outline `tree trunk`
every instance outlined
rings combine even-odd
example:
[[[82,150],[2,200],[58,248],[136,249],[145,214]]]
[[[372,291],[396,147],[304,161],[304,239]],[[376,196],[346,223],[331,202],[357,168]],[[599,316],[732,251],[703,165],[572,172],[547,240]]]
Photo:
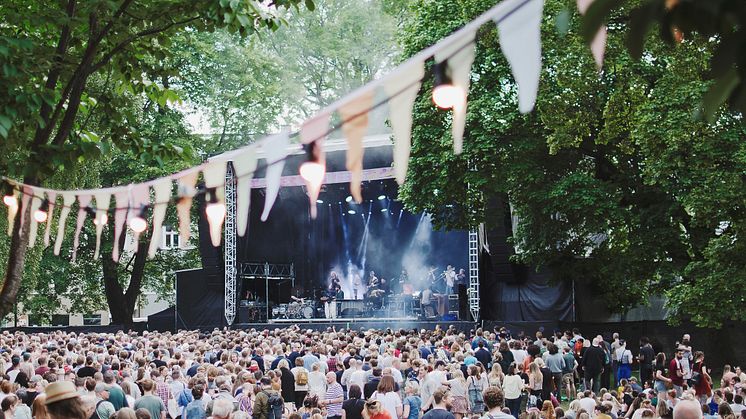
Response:
[[[0,295],[0,320],[13,311],[23,276],[25,257],[28,246],[29,240],[26,227],[30,221],[30,203],[22,210],[25,214],[24,219],[26,226],[21,226],[21,221],[22,215],[20,210],[17,215],[14,222],[6,272]]]
[[[129,329],[133,324],[133,316],[137,299],[141,292],[141,288],[149,243],[149,240],[141,239],[138,244],[138,250],[134,257],[129,283],[126,292],[121,285],[117,271],[118,263],[113,261],[110,253],[102,257],[103,273],[103,278],[105,293],[111,316],[111,323],[121,325]],[[120,247],[121,249],[126,234],[122,233]]]

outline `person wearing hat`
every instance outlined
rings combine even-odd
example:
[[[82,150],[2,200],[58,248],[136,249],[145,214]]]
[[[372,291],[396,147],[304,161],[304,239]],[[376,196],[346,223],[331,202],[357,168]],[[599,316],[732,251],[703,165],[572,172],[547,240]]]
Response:
[[[49,384],[45,389],[45,403],[47,411],[52,419],[87,419],[89,416],[74,384],[66,381],[60,381]]]
[[[93,418],[97,417],[100,419],[107,419],[116,412],[114,405],[108,401],[109,397],[109,388],[106,384],[102,383],[98,383],[95,387],[96,404],[95,411]]]

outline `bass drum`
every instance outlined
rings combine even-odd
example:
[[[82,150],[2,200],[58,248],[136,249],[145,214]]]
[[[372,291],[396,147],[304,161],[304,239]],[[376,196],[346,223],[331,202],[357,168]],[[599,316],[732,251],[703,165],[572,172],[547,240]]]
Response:
[[[307,305],[308,306],[303,306],[301,309],[301,316],[306,319],[311,319],[313,316],[313,311],[314,311],[312,307]]]

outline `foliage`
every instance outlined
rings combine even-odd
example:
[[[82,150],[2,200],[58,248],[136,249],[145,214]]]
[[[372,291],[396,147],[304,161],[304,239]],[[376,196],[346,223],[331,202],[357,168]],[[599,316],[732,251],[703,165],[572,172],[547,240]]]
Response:
[[[623,44],[628,29],[623,25],[610,26],[605,70],[599,74],[579,29],[579,15],[569,15],[567,33],[558,33],[556,19],[575,2],[547,0],[542,27],[543,70],[536,110],[526,115],[518,114],[513,78],[500,50],[494,25],[480,29],[469,97],[464,154],[455,157],[452,152],[448,113],[437,111],[429,101],[430,83],[426,83],[415,106],[412,157],[407,181],[400,193],[409,210],[430,212],[437,225],[462,228],[475,225],[485,219],[486,203],[497,194],[507,196],[518,222],[513,242],[521,249],[514,259],[535,266],[548,266],[558,281],[573,278],[598,290],[611,310],[622,312],[647,300],[649,293],[666,294],[675,320],[690,317],[700,325],[717,325],[727,319],[745,318],[735,297],[704,305],[702,299],[718,281],[732,281],[720,296],[746,285],[741,258],[731,259],[746,215],[744,211],[744,127],[739,116],[722,110],[713,124],[693,117],[707,89],[708,63],[717,41],[693,39],[672,47],[654,38],[647,39],[648,52],[643,60],[633,60]],[[488,1],[419,1],[412,6],[401,39],[406,55],[412,55],[462,25],[493,5]],[[623,20],[630,10],[621,9],[616,20]]]
[[[705,77],[714,81],[710,86],[706,95],[700,98],[703,110],[708,118],[712,121],[721,105],[727,101],[731,108],[743,114],[746,109],[746,65],[742,52],[746,46],[745,26],[746,22],[746,3],[738,0],[646,0],[633,2],[621,0],[596,0],[589,8],[581,26],[581,32],[588,41],[592,39],[598,28],[608,19],[613,22],[615,10],[631,3],[636,7],[629,13],[629,29],[626,40],[626,45],[631,55],[637,59],[642,58],[646,44],[646,36],[652,27],[658,26],[661,39],[671,45],[682,40],[698,41],[707,40],[714,40],[713,52],[710,57],[709,70]]]

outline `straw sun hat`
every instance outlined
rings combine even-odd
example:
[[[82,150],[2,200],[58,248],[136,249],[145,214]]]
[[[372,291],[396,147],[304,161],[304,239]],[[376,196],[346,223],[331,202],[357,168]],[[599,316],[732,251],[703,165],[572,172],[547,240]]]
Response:
[[[79,395],[75,386],[72,382],[64,381],[50,383],[45,389],[46,398],[45,403],[47,405],[60,401],[78,397]]]

